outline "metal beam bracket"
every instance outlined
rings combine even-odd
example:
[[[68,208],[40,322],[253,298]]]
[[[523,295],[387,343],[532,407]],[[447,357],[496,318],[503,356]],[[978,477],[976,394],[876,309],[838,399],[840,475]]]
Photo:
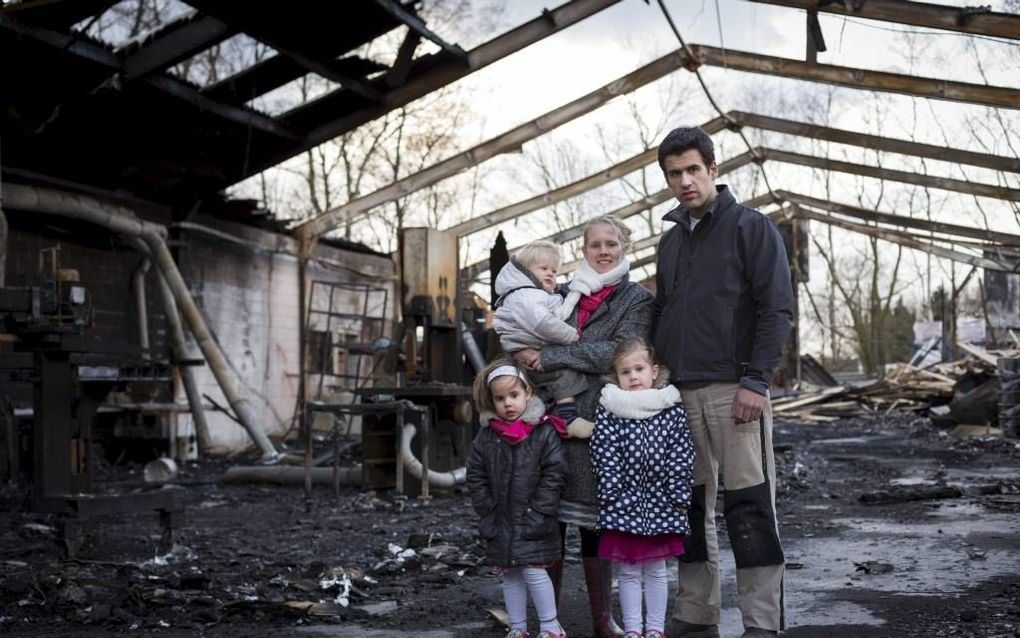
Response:
[[[960,9],[956,22],[960,26],[966,26],[975,16],[992,12],[991,6],[983,5],[984,6],[970,7],[964,7]]]

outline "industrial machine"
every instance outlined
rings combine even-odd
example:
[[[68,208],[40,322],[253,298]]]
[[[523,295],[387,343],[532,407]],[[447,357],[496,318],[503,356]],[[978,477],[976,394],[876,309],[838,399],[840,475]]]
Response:
[[[75,556],[82,542],[82,520],[96,515],[158,510],[166,544],[172,542],[173,530],[183,523],[183,506],[178,503],[174,490],[153,490],[127,494],[95,492],[92,424],[96,411],[110,391],[133,381],[169,381],[173,371],[167,363],[141,359],[137,349],[100,340],[91,332],[92,308],[88,290],[78,283],[75,271],[55,269],[40,285],[0,288],[0,333],[3,342],[0,351],[0,396],[6,398],[1,436],[6,453],[0,464],[0,474],[27,487],[27,507],[32,511],[60,515],[62,538],[69,556]],[[31,419],[15,420],[7,397],[31,394]]]
[[[462,467],[466,462],[474,435],[469,382],[472,372],[464,360],[463,322],[459,281],[458,238],[452,233],[423,227],[403,229],[400,239],[400,254],[403,364],[390,385],[376,383],[374,387],[358,390],[367,408],[362,419],[362,486],[391,487],[418,491],[423,498],[429,498],[429,470],[447,471]],[[425,479],[403,474],[402,443],[407,424],[415,427],[413,454],[420,462],[420,473]],[[371,406],[382,402],[393,405],[395,409],[387,411],[371,410]],[[414,404],[419,409],[407,410],[399,407]]]

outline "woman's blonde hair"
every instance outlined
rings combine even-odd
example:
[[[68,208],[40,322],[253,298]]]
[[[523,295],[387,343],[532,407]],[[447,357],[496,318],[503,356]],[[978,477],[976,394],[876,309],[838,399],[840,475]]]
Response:
[[[659,373],[653,383],[654,388],[661,388],[667,386],[669,379],[669,369],[656,359],[654,348],[646,338],[638,336],[626,338],[616,346],[611,357],[609,381],[614,384],[618,382],[616,375],[616,368],[620,360],[638,351],[645,351],[650,362],[659,367]]]
[[[586,246],[589,229],[597,225],[608,225],[613,227],[616,231],[624,253],[630,249],[632,230],[618,218],[612,215],[603,215],[592,219],[586,223],[583,229],[583,240]]]
[[[488,376],[499,367],[506,366],[513,367],[517,373],[517,380],[527,391],[533,387],[524,369],[513,360],[506,357],[500,357],[491,362],[475,376],[472,389],[472,396],[479,412],[488,411],[495,412],[495,405],[492,399],[492,395],[489,389]]]
[[[529,268],[543,258],[550,258],[554,260],[557,265],[561,262],[561,255],[560,246],[548,240],[538,240],[527,244],[514,253],[513,257],[520,265]]]

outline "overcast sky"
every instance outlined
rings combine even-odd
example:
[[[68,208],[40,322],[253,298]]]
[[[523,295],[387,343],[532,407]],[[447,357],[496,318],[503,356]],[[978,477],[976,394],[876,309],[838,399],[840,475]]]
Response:
[[[476,114],[459,132],[464,150],[586,94],[680,47],[656,1],[625,0],[459,81]],[[722,110],[740,109],[863,132],[1013,157],[1017,156],[1018,112],[1002,109],[996,114],[985,107],[829,86],[703,66],[702,74]],[[819,17],[829,51],[818,54],[822,63],[956,81],[1020,87],[1018,43],[862,19],[823,15]],[[716,116],[690,72],[678,71],[524,145],[524,155],[567,148],[575,157],[579,174],[558,180],[557,186],[605,168],[640,151],[633,112],[666,130],[678,125],[703,123]],[[1003,202],[930,189],[904,188],[893,184],[768,162],[765,169],[772,187],[839,200],[893,212],[1020,233],[1015,213]],[[686,42],[803,60],[806,30],[804,11],[737,0],[669,0],[666,4]],[[1018,188],[1017,176],[910,157],[870,154],[856,147],[813,147],[805,139],[748,132],[754,143],[873,165]],[[507,154],[486,162],[479,196],[451,210],[448,224],[545,192],[549,187],[527,177],[522,154]],[[505,231],[512,247],[550,233],[548,209],[481,231],[462,244],[462,264],[485,257],[498,230]],[[442,36],[468,49],[560,5],[529,0],[509,0],[492,32]],[[915,303],[940,281],[953,277],[951,265],[911,251],[907,259],[914,271],[927,271],[925,282],[903,289]],[[634,199],[633,192],[616,182],[586,195],[582,209],[587,216],[604,213]],[[741,200],[765,192],[757,168],[750,167],[725,177]],[[715,136],[720,161],[747,150],[737,136],[725,132]],[[661,174],[649,169],[644,175],[649,192],[662,188]],[[823,261],[812,260],[812,278],[823,279]],[[683,102],[663,102],[670,89],[683,93]],[[606,131],[616,135],[613,149],[598,140]],[[637,218],[630,220],[641,238],[649,233]],[[843,237],[842,245],[850,250],[861,237]],[[656,209],[655,220],[668,205]]]

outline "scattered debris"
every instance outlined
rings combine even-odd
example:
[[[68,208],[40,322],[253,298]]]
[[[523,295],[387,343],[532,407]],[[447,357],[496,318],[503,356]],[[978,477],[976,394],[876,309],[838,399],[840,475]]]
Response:
[[[950,424],[984,425],[996,423],[1001,391],[996,371],[996,360],[1001,357],[1020,357],[1020,350],[1013,349],[988,351],[969,344],[958,344],[969,356],[960,360],[920,368],[908,363],[900,363],[882,379],[863,386],[834,385],[822,384],[822,389],[773,399],[773,412],[783,418],[814,422],[832,422],[838,419],[892,411],[916,412],[931,411],[932,416],[949,419]]]
[[[330,591],[335,589],[337,592],[333,602],[345,607],[349,606],[349,599],[352,586],[352,582],[343,567],[334,567],[320,575],[319,586],[324,591]]]
[[[967,496],[980,496],[1016,493],[1020,488],[1020,484],[1013,482],[1000,482],[992,484],[960,485],[922,485],[894,487],[889,489],[862,493],[858,500],[865,504],[885,504],[924,500],[946,499],[959,498]]]
[[[379,616],[387,614],[397,610],[399,604],[394,600],[389,600],[360,606],[357,609],[371,616]]]
[[[869,560],[870,561],[854,562],[855,571],[871,575],[874,574],[884,574],[894,572],[894,566],[891,564],[877,561]]]

